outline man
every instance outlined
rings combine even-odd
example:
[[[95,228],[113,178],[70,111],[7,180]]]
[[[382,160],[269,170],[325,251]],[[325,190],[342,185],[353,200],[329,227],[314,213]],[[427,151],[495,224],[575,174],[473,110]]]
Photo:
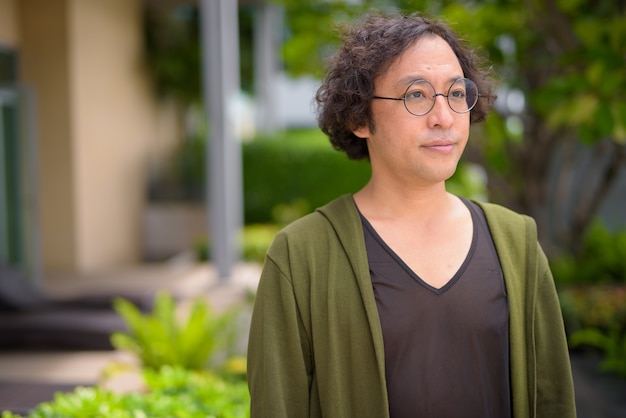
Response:
[[[553,279],[545,257],[537,242],[535,224],[531,219],[496,205],[472,202],[446,192],[445,181],[453,175],[468,140],[470,124],[483,121],[491,103],[487,74],[477,67],[477,59],[446,25],[417,16],[393,17],[371,16],[348,32],[317,95],[320,126],[336,148],[352,158],[370,158],[372,177],[361,191],[337,199],[280,231],[268,252],[259,285],[250,332],[248,370],[252,417],[495,417],[575,417],[574,394],[564,328]]]

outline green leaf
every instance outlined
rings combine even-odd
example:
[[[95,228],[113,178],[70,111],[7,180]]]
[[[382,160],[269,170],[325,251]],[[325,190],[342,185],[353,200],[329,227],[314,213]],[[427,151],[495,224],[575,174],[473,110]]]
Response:
[[[610,344],[610,340],[604,333],[599,330],[595,328],[585,328],[580,330],[579,330],[572,334],[569,339],[569,342],[572,347],[583,345],[589,345],[600,349],[604,349]]]
[[[166,292],[159,292],[156,296],[152,313],[143,314],[131,303],[123,299],[116,300],[114,306],[127,323],[130,332],[118,332],[111,335],[111,342],[116,348],[128,351],[137,356],[144,367],[158,369],[165,365],[196,369],[205,368],[220,349],[226,349],[234,337],[236,330],[234,326],[238,312],[234,309],[219,315],[213,313],[206,298],[198,297],[192,302],[186,317],[177,318],[177,306],[172,296]]]
[[[87,418],[96,417],[119,418],[146,418],[150,417],[195,418],[217,417],[228,418],[249,418],[250,398],[245,381],[226,381],[214,374],[203,372],[193,372],[181,368],[163,367],[157,370],[146,370],[143,375],[147,391],[121,394],[114,393],[97,386],[93,387],[79,387],[74,392],[57,394],[53,401],[39,404],[28,414],[27,418]],[[4,411],[1,418],[17,418],[20,416]]]

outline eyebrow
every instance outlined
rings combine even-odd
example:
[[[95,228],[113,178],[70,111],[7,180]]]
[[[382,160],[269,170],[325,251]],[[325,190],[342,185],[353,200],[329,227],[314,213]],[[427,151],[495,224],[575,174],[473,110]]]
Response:
[[[418,74],[411,74],[400,79],[396,84],[399,87],[406,88],[412,83],[419,80],[423,80],[427,81],[432,84],[426,77],[423,77]],[[457,79],[465,77],[462,75],[458,76],[453,76],[447,79],[447,82],[450,84],[454,83]]]

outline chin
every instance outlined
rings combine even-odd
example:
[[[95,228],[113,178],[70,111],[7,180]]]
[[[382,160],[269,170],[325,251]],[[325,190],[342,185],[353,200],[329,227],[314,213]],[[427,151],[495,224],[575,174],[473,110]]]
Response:
[[[445,182],[452,178],[456,171],[456,167],[454,168],[455,169],[436,172],[431,173],[431,179],[433,183],[438,183]]]

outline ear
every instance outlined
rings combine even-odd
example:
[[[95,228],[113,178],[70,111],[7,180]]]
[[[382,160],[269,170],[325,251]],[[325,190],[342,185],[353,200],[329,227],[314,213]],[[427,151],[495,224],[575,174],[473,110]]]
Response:
[[[368,124],[356,128],[352,130],[355,136],[356,136],[362,139],[368,139],[371,135],[371,131]]]

